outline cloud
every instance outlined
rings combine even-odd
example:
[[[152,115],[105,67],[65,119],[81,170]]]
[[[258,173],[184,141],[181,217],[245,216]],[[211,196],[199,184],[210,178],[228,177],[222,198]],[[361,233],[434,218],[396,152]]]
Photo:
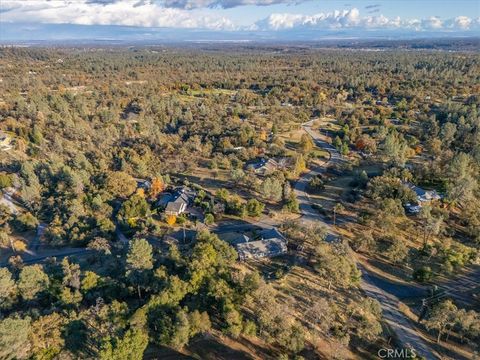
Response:
[[[472,24],[473,20],[465,16],[459,16],[454,19],[454,27],[462,29],[466,29],[470,28],[471,24]],[[477,22],[478,24],[478,21]]]
[[[433,16],[426,19],[421,20],[421,24],[423,29],[439,29],[443,28],[443,24],[442,20],[439,17]]]
[[[58,24],[99,25],[116,25],[146,27],[191,28],[195,29],[228,30],[234,29],[234,25],[228,18],[211,13],[206,13],[202,11],[190,11],[172,8],[164,8],[153,2],[142,0],[78,0],[74,2],[70,0],[41,2],[34,0],[1,0],[0,9],[5,9],[6,15],[2,17],[2,21],[13,22],[23,22],[27,19],[31,22]]]
[[[296,4],[304,2],[311,1],[312,0],[156,0],[159,4],[167,8],[191,9],[204,8],[222,8],[226,9],[241,6],[251,5],[260,6],[268,6],[278,4]]]
[[[389,18],[382,15],[375,15],[361,16],[360,12],[356,7],[348,10],[336,11],[311,15],[284,13],[275,13],[257,22],[254,28],[258,30],[280,30],[309,29],[314,30],[343,29],[349,28],[356,29],[389,29],[422,31],[433,30],[442,30],[446,31],[461,30],[476,30],[480,28],[480,20],[470,18],[466,16],[461,16],[451,19],[443,20],[435,16],[423,19],[408,19],[404,20],[399,17]]]
[[[265,30],[280,30],[298,28],[314,28],[321,29],[352,28],[361,26],[361,24],[368,25],[368,23],[374,23],[378,21],[378,19],[371,18],[362,18],[358,9],[356,7],[348,10],[338,10],[328,13],[320,13],[313,15],[290,14],[286,13],[282,14],[273,14],[257,23],[257,28]]]
[[[87,0],[86,3],[89,4],[99,4],[103,5],[112,4],[118,1],[119,0]]]
[[[224,15],[228,11],[208,8],[195,8],[191,6],[214,6],[229,7],[249,4],[266,5],[276,3],[293,3],[305,0],[61,0],[49,1],[27,0],[0,0],[1,22],[6,23],[26,23],[92,25],[111,25],[181,29],[200,29],[220,31],[266,31],[327,30],[350,29],[352,33],[358,30],[378,30],[447,31],[451,32],[480,30],[480,18],[471,18],[464,15],[449,19],[444,19],[434,16],[423,19],[405,19],[398,17],[387,17],[381,14],[372,14],[367,12],[364,16],[356,7],[314,14],[274,13],[261,20],[240,26]],[[371,12],[379,8],[374,5],[368,5]]]
[[[370,9],[368,10],[373,9],[379,8],[382,6],[379,4],[373,4],[365,6],[365,9]]]

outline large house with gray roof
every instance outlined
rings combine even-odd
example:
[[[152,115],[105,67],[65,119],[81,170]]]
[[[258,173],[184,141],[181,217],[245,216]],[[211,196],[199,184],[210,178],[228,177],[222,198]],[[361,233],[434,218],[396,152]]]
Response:
[[[255,259],[269,257],[267,258],[278,256],[287,253],[287,239],[275,228],[263,230],[256,236],[255,240],[250,240],[245,234],[241,237],[245,241],[235,244],[240,260]]]
[[[160,197],[159,204],[161,206],[165,206],[165,211],[164,211],[166,215],[173,215],[177,216],[185,212],[190,202],[190,197],[188,191],[185,187],[175,189],[172,193],[165,193]]]

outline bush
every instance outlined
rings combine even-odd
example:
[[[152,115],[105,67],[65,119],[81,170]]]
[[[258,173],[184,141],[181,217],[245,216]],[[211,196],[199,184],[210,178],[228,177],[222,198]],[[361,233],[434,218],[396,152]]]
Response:
[[[177,217],[176,222],[179,225],[184,225],[187,220],[184,214],[181,214],[181,215]]]
[[[210,225],[214,223],[214,216],[210,213],[209,213],[205,215],[204,223],[207,225]]]
[[[256,336],[257,332],[257,327],[254,321],[248,320],[244,322],[243,327],[243,331],[242,331],[245,336]]]
[[[13,186],[13,181],[11,176],[7,174],[3,173],[1,173],[0,176],[0,189],[1,189]]]
[[[309,186],[312,190],[319,191],[323,190],[325,187],[324,183],[321,178],[321,177],[317,175],[312,178],[309,183]]]
[[[431,280],[433,276],[433,274],[432,269],[428,266],[424,266],[414,271],[413,276],[413,277],[415,280],[424,283],[422,282],[427,282]]]
[[[249,215],[252,216],[257,217],[255,216],[260,216],[264,209],[265,205],[257,200],[255,199],[250,199],[247,203],[246,208]]]
[[[291,192],[291,193],[288,199],[285,204],[285,208],[289,211],[293,213],[298,213],[299,211],[299,204],[294,192]]]

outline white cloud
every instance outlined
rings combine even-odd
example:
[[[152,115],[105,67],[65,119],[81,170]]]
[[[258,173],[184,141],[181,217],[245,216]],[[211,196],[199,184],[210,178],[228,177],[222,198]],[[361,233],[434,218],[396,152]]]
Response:
[[[70,1],[57,1],[41,2],[34,0],[1,0],[0,10],[3,11],[2,21],[9,22],[23,22],[28,21],[44,23],[90,25],[115,25],[149,27],[192,28],[219,30],[235,29],[233,23],[227,18],[200,10],[196,11],[190,11],[179,9],[162,7],[155,3],[147,1],[129,0],[106,1],[78,0],[74,2]]]
[[[360,12],[356,7],[348,10],[338,10],[328,13],[320,13],[313,15],[309,15],[286,13],[279,14],[275,13],[257,22],[255,28],[261,30],[282,30],[299,28],[318,29],[328,29],[351,28],[364,29],[399,29],[420,31],[427,30],[471,30],[479,28],[480,21],[464,16],[459,16],[453,19],[443,20],[434,16],[424,19],[409,19],[403,20],[399,17],[389,18],[382,15],[377,15],[361,16]]]
[[[298,27],[306,27],[315,28],[319,27],[330,28],[357,27],[361,21],[359,10],[355,8],[347,10],[336,10],[330,13],[321,13],[309,16],[310,15],[292,14],[288,13],[278,14],[273,14],[257,23],[257,28],[265,30],[279,30],[290,29]]]
[[[459,16],[455,18],[455,23],[454,21],[455,27],[462,29],[466,29],[470,28],[471,25],[473,20],[465,16]]]
[[[22,22],[60,24],[95,25],[118,25],[125,26],[220,30],[267,30],[271,31],[284,30],[294,31],[298,29],[319,30],[340,29],[381,30],[385,29],[421,31],[453,31],[480,30],[480,18],[473,19],[466,16],[458,16],[454,18],[443,20],[437,17],[431,17],[424,19],[403,19],[399,17],[389,18],[380,14],[370,14],[362,15],[357,8],[353,8],[311,15],[288,13],[274,13],[267,17],[248,26],[240,26],[233,23],[229,18],[221,15],[227,11],[207,8],[203,9],[197,7],[230,7],[249,4],[266,5],[276,3],[295,3],[309,0],[61,0],[49,1],[27,0],[0,0],[1,21],[13,23]]]
[[[176,8],[188,9],[203,8],[209,7],[210,8],[233,8],[233,7],[249,5],[266,6],[277,4],[295,4],[303,2],[310,1],[311,0],[157,0],[158,3],[165,7]]]
[[[423,29],[439,29],[443,28],[443,23],[441,19],[437,17],[433,16],[426,19],[421,20],[421,24]]]

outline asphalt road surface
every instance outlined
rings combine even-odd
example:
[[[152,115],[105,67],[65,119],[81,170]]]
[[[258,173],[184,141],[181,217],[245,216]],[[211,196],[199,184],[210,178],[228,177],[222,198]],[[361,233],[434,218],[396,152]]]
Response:
[[[364,267],[359,266],[362,273],[361,289],[369,296],[376,299],[380,303],[384,320],[395,334],[398,340],[404,348],[412,347],[416,350],[418,354],[429,360],[439,358],[419,335],[408,318],[398,309],[400,301],[398,297],[400,291],[404,294],[411,294],[411,296],[418,292],[418,287],[414,286],[403,285],[401,288],[373,274],[369,274]],[[317,211],[312,206],[310,199],[306,190],[308,183],[312,177],[325,171],[325,165],[340,164],[343,160],[341,155],[336,148],[322,139],[320,134],[311,127],[316,118],[306,123],[302,124],[303,129],[312,137],[315,145],[327,151],[330,155],[328,160],[324,163],[322,167],[316,167],[297,181],[294,188],[302,215],[302,223],[307,224],[313,222],[322,223],[328,230],[330,236],[334,236],[331,224],[325,222]]]

